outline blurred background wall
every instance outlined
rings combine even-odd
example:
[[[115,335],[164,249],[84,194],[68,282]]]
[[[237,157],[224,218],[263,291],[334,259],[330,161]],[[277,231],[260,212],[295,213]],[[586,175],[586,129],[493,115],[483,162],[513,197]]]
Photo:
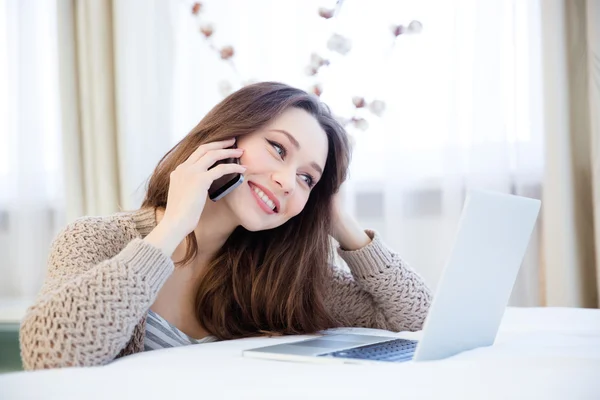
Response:
[[[161,156],[191,130],[208,111],[228,93],[252,81],[277,80],[317,93],[346,124],[356,146],[349,180],[344,188],[345,204],[364,226],[376,229],[435,288],[452,245],[465,195],[469,189],[481,188],[543,199],[543,208],[509,304],[516,306],[565,306],[598,307],[598,253],[600,233],[600,121],[600,1],[588,0],[454,0],[386,1],[264,0],[246,1],[112,0],[1,0],[0,9],[0,302],[30,301],[43,282],[50,240],[69,222],[82,215],[103,215],[140,206],[147,180]]]

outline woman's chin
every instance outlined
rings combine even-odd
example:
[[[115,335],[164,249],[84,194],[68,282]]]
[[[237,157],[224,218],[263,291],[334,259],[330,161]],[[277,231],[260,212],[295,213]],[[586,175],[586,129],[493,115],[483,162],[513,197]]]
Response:
[[[252,210],[244,210],[242,215],[238,212],[238,220],[241,226],[247,230],[253,232],[268,230],[275,228],[281,225],[280,223],[276,223],[272,220],[268,222],[263,216],[259,215]]]
[[[262,221],[256,220],[258,219],[251,218],[247,215],[243,216],[241,216],[240,221],[240,225],[245,229],[252,232],[256,232],[271,229],[275,227],[273,226],[268,226]]]

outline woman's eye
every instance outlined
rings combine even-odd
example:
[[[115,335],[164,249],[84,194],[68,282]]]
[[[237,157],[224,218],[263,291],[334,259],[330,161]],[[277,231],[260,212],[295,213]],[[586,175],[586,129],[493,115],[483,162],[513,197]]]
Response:
[[[301,177],[307,184],[311,189],[314,185],[314,179],[312,176],[308,175],[301,175]]]
[[[268,141],[269,143],[277,152],[282,158],[285,157],[286,152],[285,148],[281,145],[277,143],[272,141]]]
[[[286,148],[282,145],[276,142],[267,139],[267,141],[275,150],[281,158],[282,159],[284,159],[287,153]],[[315,185],[315,181],[313,177],[311,175],[307,174],[303,174],[299,176],[303,180],[304,180],[308,187],[311,188]]]

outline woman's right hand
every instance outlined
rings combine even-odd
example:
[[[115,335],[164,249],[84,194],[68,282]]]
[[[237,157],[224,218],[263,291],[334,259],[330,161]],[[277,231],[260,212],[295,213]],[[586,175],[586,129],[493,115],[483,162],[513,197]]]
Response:
[[[244,173],[246,168],[236,163],[222,163],[213,168],[208,169],[218,161],[228,158],[239,158],[243,153],[243,149],[233,148],[227,148],[235,144],[235,139],[228,140],[208,143],[201,145],[182,163],[170,174],[170,181],[166,208],[162,219],[156,229],[169,231],[168,236],[178,238],[174,248],[172,243],[167,246],[159,246],[171,255],[177,245],[181,241],[196,228],[206,202],[208,190],[213,181],[227,174],[236,173]],[[154,242],[151,236],[154,231],[148,235],[149,241]]]

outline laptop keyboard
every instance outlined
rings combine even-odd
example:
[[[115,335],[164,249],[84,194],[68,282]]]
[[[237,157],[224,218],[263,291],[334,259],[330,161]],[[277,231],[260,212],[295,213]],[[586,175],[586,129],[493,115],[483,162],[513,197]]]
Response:
[[[331,357],[370,360],[396,362],[408,361],[412,359],[418,341],[414,340],[400,339],[373,344],[345,350],[337,351],[319,355],[321,357]]]

